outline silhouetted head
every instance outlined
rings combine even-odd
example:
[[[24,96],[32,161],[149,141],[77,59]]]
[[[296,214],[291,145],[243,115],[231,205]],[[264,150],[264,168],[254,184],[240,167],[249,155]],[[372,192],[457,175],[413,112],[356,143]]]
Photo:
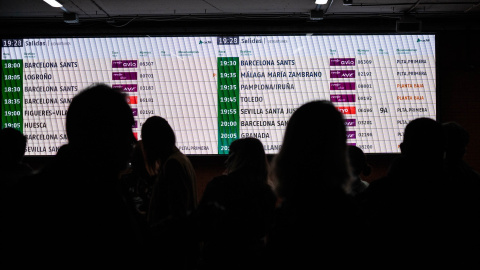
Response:
[[[404,131],[404,139],[400,146],[402,154],[409,159],[424,162],[438,162],[439,159],[443,159],[444,148],[443,141],[443,136],[441,124],[430,118],[417,118],[408,123]]]
[[[371,172],[371,167],[368,165],[366,156],[363,151],[363,150],[358,147],[353,145],[350,145],[346,148],[348,149],[348,153],[349,159],[353,174],[356,176],[358,176],[363,173],[363,175],[368,176]]]
[[[229,155],[227,161],[226,160],[227,173],[231,173],[239,171],[253,175],[258,176],[258,179],[261,179],[267,182],[268,171],[266,155],[264,149],[263,145],[260,140],[255,138],[250,137],[248,138],[244,138],[238,139],[232,142],[229,149]]]
[[[280,151],[274,160],[274,176],[276,180],[278,195],[282,197],[293,197],[298,198],[304,196],[303,194],[326,190],[334,188],[341,188],[348,192],[350,191],[351,178],[349,172],[346,154],[346,130],[343,116],[329,101],[311,101],[299,107],[290,118],[286,128],[282,146]]]
[[[172,128],[166,119],[162,117],[158,116],[152,116],[147,119],[142,125],[141,134],[142,141],[145,153],[149,163],[155,162],[157,160],[165,160],[173,151],[176,143],[176,139],[175,134]]]
[[[1,157],[0,163],[1,161],[0,167],[10,167],[20,163],[23,158],[25,154],[25,150],[27,141],[26,137],[18,130],[11,128],[5,128],[0,131],[0,140],[1,146],[0,153]]]
[[[464,155],[466,151],[466,148],[469,142],[469,135],[467,131],[459,124],[455,122],[447,122],[442,124],[442,128],[444,133],[445,143],[445,148],[446,158],[449,160],[462,160]]]
[[[101,162],[103,167],[112,166],[118,169],[123,169],[128,163],[132,149],[132,144],[136,141],[132,131],[132,127],[134,120],[132,111],[126,100],[126,96],[118,90],[103,84],[95,84],[83,90],[73,98],[68,110],[66,118],[66,130],[70,148],[96,162]]]

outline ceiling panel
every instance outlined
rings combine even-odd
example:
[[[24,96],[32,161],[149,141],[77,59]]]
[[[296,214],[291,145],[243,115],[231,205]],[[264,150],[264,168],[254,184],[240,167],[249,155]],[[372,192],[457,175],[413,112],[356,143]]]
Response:
[[[451,1],[429,0],[422,1],[416,0],[353,0],[353,5],[344,5],[342,0],[331,0],[325,5],[315,5],[313,0],[244,0],[240,1],[216,0],[160,0],[156,1],[144,0],[57,0],[64,5],[64,9],[51,7],[42,0],[18,0],[12,1],[0,0],[0,19],[7,19],[11,20],[28,18],[39,19],[50,19],[62,17],[65,11],[79,14],[79,18],[92,19],[98,18],[121,17],[126,18],[164,16],[183,16],[189,18],[213,15],[217,19],[222,16],[229,17],[254,15],[258,17],[264,16],[266,18],[279,19],[271,15],[289,15],[293,17],[305,18],[309,16],[311,10],[320,9],[324,11],[324,18],[338,18],[367,16],[398,16],[408,13],[418,16],[433,16],[438,17],[455,15],[460,16],[480,16],[480,1]]]

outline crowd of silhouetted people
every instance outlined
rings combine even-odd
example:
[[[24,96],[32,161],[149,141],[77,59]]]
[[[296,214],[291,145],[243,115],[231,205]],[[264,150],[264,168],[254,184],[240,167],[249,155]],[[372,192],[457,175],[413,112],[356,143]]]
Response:
[[[269,162],[261,140],[254,138],[242,138],[231,142],[224,173],[210,180],[201,196],[197,197],[196,172],[189,158],[176,147],[176,136],[167,119],[159,116],[150,117],[142,124],[141,137],[138,141],[132,134],[133,115],[123,93],[102,84],[96,84],[83,90],[73,98],[66,116],[66,130],[69,142],[60,148],[55,158],[38,171],[23,162],[27,138],[15,129],[3,128],[0,135],[1,148],[2,248],[3,257],[16,262],[16,266],[29,265],[69,268],[76,267],[122,267],[201,270],[212,269],[309,269],[355,267],[436,267],[448,261],[460,266],[464,263],[476,263],[480,249],[480,175],[465,162],[464,157],[469,139],[468,132],[455,122],[441,123],[429,118],[415,118],[406,126],[400,147],[401,155],[393,161],[386,175],[369,182],[364,180],[373,170],[361,148],[348,145],[343,115],[328,101],[311,101],[300,106],[289,119],[280,151]]]

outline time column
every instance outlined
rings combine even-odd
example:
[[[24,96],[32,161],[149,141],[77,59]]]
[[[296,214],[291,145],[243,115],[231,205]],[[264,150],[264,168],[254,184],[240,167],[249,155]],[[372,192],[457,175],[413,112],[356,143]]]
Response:
[[[14,128],[22,132],[23,132],[23,116],[22,112],[23,108],[23,60],[19,59],[15,59],[13,60],[2,60],[2,78],[1,82],[3,102],[2,105],[2,128]]]
[[[228,154],[230,144],[239,137],[239,57],[220,57],[217,59],[218,79],[218,154]]]

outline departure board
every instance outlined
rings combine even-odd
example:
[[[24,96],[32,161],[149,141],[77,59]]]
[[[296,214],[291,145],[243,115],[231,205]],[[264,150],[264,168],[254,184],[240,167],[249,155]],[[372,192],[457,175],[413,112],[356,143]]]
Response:
[[[276,154],[281,147],[284,131],[291,115],[300,105],[313,100],[330,100],[344,116],[348,144],[356,145],[368,153],[399,153],[399,145],[403,138],[403,131],[408,122],[419,117],[436,118],[436,74],[435,35],[286,35],[240,36],[83,37],[2,39],[1,57],[2,65],[2,128],[13,127],[23,132],[28,138],[26,156],[55,155],[61,145],[68,143],[65,127],[65,117],[72,98],[83,89],[94,83],[104,83],[124,92],[133,111],[135,122],[131,129],[139,140],[142,124],[151,116],[158,115],[167,119],[177,135],[177,147],[186,155],[209,155],[228,154],[229,145],[234,140],[245,137],[260,138],[267,154]],[[92,130],[93,135],[101,131]]]

